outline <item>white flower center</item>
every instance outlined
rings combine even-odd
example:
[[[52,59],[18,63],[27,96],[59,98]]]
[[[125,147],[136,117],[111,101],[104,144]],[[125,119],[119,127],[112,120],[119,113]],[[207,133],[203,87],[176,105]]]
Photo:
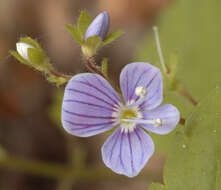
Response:
[[[142,117],[142,116],[141,112],[140,112],[138,107],[136,106],[129,108],[128,107],[121,104],[114,110],[116,110],[112,115],[115,119],[116,124],[120,124],[121,130],[121,131],[126,133],[129,132],[133,132],[135,127],[136,127],[136,123],[128,121],[125,120],[129,119],[130,121],[130,119],[134,120],[135,119],[141,119]]]
[[[163,125],[164,123],[163,119],[157,118],[150,120],[145,120],[143,119],[142,110],[139,109],[139,105],[140,105],[144,102],[146,94],[147,94],[147,89],[144,87],[140,86],[136,88],[135,93],[139,98],[136,102],[134,101],[129,102],[125,105],[121,104],[117,105],[115,105],[115,110],[112,115],[113,118],[114,116],[115,125],[120,125],[121,129],[121,132],[125,132],[125,133],[129,132],[133,132],[136,127],[137,124],[150,124],[154,126],[155,127],[159,127]]]

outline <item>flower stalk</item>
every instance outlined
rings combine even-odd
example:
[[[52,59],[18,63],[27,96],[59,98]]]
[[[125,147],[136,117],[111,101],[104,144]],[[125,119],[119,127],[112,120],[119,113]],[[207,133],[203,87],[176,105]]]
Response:
[[[156,45],[158,53],[160,60],[161,65],[163,70],[165,74],[169,74],[170,73],[170,69],[169,68],[166,64],[164,60],[164,59],[160,43],[158,28],[157,26],[154,26],[153,29],[155,37],[156,43]]]
[[[92,58],[87,57],[86,60],[86,65],[90,71],[94,72],[100,75],[105,78],[106,78],[106,77],[100,69],[95,65],[94,64],[92,60]]]

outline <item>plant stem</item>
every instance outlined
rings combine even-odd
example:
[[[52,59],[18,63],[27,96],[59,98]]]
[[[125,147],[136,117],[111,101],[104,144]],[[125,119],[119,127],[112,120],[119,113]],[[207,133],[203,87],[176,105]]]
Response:
[[[0,159],[0,167],[16,170],[30,174],[42,176],[50,178],[58,179],[58,180],[66,178],[72,179],[74,181],[78,181],[83,182],[87,181],[108,180],[116,179],[120,180],[121,179],[125,180],[129,179],[123,176],[120,176],[115,174],[111,171],[103,167],[91,168],[87,168],[83,170],[81,169],[77,170],[77,169],[73,170],[71,167],[67,166],[63,166],[60,164],[54,164],[48,163],[41,161],[36,161],[15,157],[9,155],[5,155],[4,157]],[[150,171],[151,170],[147,171],[138,177],[146,180],[147,178],[152,181],[159,181],[160,178],[161,180],[161,174],[160,172]]]
[[[59,78],[60,77],[64,78],[69,79],[70,77],[59,73],[55,71],[55,70],[51,68],[50,71],[49,69],[50,74],[54,75],[54,76]]]
[[[182,96],[186,98],[192,105],[196,106],[198,103],[193,97],[190,93],[191,92],[187,91],[188,90],[183,87],[179,87],[181,88],[178,88],[178,93]]]
[[[102,72],[91,62],[91,58],[87,57],[86,60],[86,64],[87,66],[91,71],[96,73],[100,75],[105,78],[106,78]]]
[[[153,29],[155,36],[156,45],[158,54],[160,59],[160,61],[162,68],[166,75],[167,74],[170,72],[170,71],[168,67],[166,66],[163,55],[160,43],[158,28],[157,26],[154,26]]]

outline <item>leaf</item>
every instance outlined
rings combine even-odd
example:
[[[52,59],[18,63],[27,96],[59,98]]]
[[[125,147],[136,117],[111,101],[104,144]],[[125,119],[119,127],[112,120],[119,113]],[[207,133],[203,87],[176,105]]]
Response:
[[[56,77],[52,75],[51,74],[48,78],[47,76],[47,80],[51,83],[55,83],[57,87],[58,87],[67,82],[67,79],[62,77]]]
[[[191,115],[188,119],[186,123],[185,129],[182,134],[180,131],[176,135],[173,144],[166,163],[164,174],[164,181],[165,185],[162,189],[162,185],[155,184],[150,186],[149,190],[194,190],[198,189],[203,190],[221,190],[221,126],[221,88],[217,87],[209,96],[196,107]]]
[[[166,74],[164,74],[164,85],[165,83],[164,87],[165,91],[171,90],[172,91],[176,91],[178,87],[178,82],[176,76],[177,76],[178,64],[179,62],[178,55],[177,51],[174,51],[170,54],[169,69],[170,72]]]
[[[89,16],[85,10],[83,10],[80,15],[79,19],[78,20],[78,25],[77,27],[80,33],[82,40],[83,38],[85,33],[88,27],[91,23],[93,21],[92,17]]]
[[[66,27],[71,34],[74,39],[75,40],[79,43],[82,44],[83,43],[83,39],[80,33],[80,32],[77,27],[69,25],[70,24],[66,24]]]
[[[107,79],[108,77],[108,62],[107,58],[103,58],[101,65],[101,68],[102,72]]]
[[[44,52],[38,49],[32,48],[28,48],[28,56],[30,60],[30,61],[34,67],[38,70],[47,72],[50,66],[49,63],[48,59],[44,53]]]
[[[31,66],[32,66],[29,62],[22,57],[17,51],[12,50],[11,52],[10,50],[10,54],[15,57],[18,61],[26,65]]]
[[[42,49],[38,42],[30,37],[21,37],[20,40],[20,42],[26,43],[33,46],[34,47],[38,49]]]
[[[103,44],[106,45],[110,44],[112,42],[121,36],[124,32],[122,30],[118,30],[118,31],[113,32],[107,35],[104,40]]]
[[[170,55],[170,60],[169,65],[170,71],[169,76],[171,81],[173,81],[175,79],[177,72],[179,60],[178,52],[177,51],[173,51]]]
[[[49,105],[49,111],[48,109],[49,116],[54,123],[58,126],[60,127],[62,126],[61,121],[61,109],[62,103],[64,92],[62,89],[58,88],[57,89],[56,88],[52,94],[53,95],[52,98],[52,102],[53,102],[50,107]]]
[[[90,57],[94,56],[96,53],[98,49],[102,44],[102,40],[99,36],[95,35],[96,36],[92,36],[88,38],[87,39],[84,45],[82,45],[82,51],[85,56]]]
[[[158,25],[160,36],[161,47],[163,48],[164,57],[167,64],[170,60],[169,57],[171,52],[175,50],[179,50],[179,68],[177,71],[177,76],[188,88],[196,99],[200,99],[206,96],[213,86],[215,86],[220,79],[221,63],[221,56],[220,52],[221,48],[221,21],[220,23],[221,13],[220,9],[221,5],[221,1],[213,0],[178,0],[171,3],[158,20]],[[138,61],[147,61],[154,64],[159,58],[156,49],[154,35],[147,30],[145,39],[140,40],[140,45],[137,45],[137,52],[135,60]]]

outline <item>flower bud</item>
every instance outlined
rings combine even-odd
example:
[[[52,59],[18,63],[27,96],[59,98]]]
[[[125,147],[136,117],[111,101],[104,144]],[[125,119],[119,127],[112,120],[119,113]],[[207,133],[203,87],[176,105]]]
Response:
[[[30,62],[30,60],[28,56],[28,49],[31,48],[35,48],[31,45],[26,43],[21,42],[17,42],[19,43],[16,43],[16,47],[17,51],[20,55],[21,56],[26,60]]]
[[[49,59],[37,41],[32,39],[29,37],[22,37],[19,42],[16,43],[16,51],[11,51],[11,53],[16,59],[22,63],[34,68],[40,71],[48,73],[50,70],[51,66],[49,60]]]
[[[99,36],[103,41],[108,31],[110,22],[109,20],[109,16],[107,11],[106,11],[102,13],[101,13],[98,15],[96,17],[89,26],[86,31],[84,36],[84,40],[85,40],[90,37],[93,36],[97,35],[98,36]]]

